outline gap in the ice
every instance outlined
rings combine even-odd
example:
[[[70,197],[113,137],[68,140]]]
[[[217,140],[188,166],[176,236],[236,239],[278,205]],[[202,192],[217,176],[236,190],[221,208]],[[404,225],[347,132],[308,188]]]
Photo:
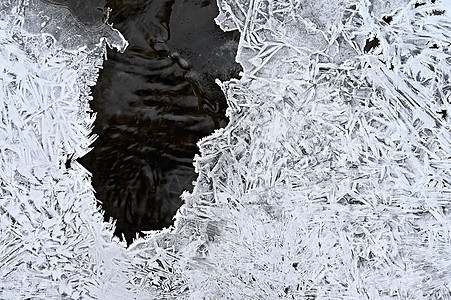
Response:
[[[364,52],[366,53],[370,52],[378,46],[380,45],[380,42],[378,38],[376,37],[372,37],[374,38],[368,38],[366,41],[364,48]]]
[[[173,217],[182,203],[180,196],[184,190],[191,191],[197,176],[194,171],[193,159],[198,150],[197,141],[227,124],[225,113],[227,106],[224,94],[214,81],[218,78],[223,81],[238,77],[242,67],[235,60],[239,37],[238,31],[224,33],[215,23],[214,18],[219,14],[215,0],[110,0],[107,5],[112,9],[109,21],[122,33],[130,44],[123,54],[108,49],[108,58],[99,74],[97,84],[92,88],[93,100],[90,107],[98,114],[93,132],[99,136],[92,151],[79,161],[93,173],[93,184],[97,198],[101,201],[106,220],[116,219],[116,235],[125,237],[129,243],[142,231],[162,229],[173,224]]]

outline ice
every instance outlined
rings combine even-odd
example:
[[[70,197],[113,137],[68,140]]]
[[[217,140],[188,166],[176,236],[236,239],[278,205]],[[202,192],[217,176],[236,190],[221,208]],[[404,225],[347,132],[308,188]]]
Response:
[[[53,5],[44,0],[29,0],[27,4],[23,8],[23,16],[24,28],[27,32],[36,34],[41,33],[50,34],[56,40],[56,44],[62,46],[67,50],[77,50],[77,48],[83,48],[92,49],[96,47],[99,42],[99,37],[106,40],[110,48],[115,48],[122,52],[124,51],[128,44],[120,33],[109,25],[100,20],[96,21],[84,22],[78,18],[81,16],[75,16],[67,6],[63,5]],[[85,9],[85,15],[89,16],[91,12]],[[109,12],[107,10],[105,18],[108,17]],[[93,8],[94,12],[97,9]]]
[[[199,177],[192,194],[182,194],[185,202],[177,214],[174,228],[148,233],[147,239],[138,239],[127,249],[112,233],[112,224],[105,223],[97,207],[87,171],[73,161],[71,170],[64,167],[69,156],[79,157],[87,151],[92,139],[89,135],[94,116],[88,112],[89,86],[93,84],[105,53],[105,38],[120,49],[126,46],[124,40],[107,25],[104,32],[70,38],[65,35],[70,26],[57,34],[52,26],[48,31],[32,29],[43,21],[37,15],[54,15],[30,0],[31,11],[20,2],[0,6],[0,77],[0,224],[1,298],[166,299],[447,299],[451,297],[450,174],[451,137],[450,132],[450,1],[334,1],[220,1],[217,21],[224,30],[240,29],[241,37],[237,59],[244,67],[243,79],[219,82],[228,98],[230,125],[199,141],[200,155],[194,160]],[[364,52],[366,42],[375,38],[379,40],[378,46]]]

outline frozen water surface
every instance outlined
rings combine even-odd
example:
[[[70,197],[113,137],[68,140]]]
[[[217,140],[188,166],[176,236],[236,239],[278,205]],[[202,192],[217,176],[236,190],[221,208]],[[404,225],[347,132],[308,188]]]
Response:
[[[104,53],[105,42],[92,43],[93,36],[80,35],[67,44],[62,33],[54,39],[26,26],[27,22],[41,22],[37,7],[27,19],[27,8],[18,2],[3,2],[0,17],[1,70],[0,109],[0,172],[1,298],[199,299],[447,299],[451,297],[450,190],[450,53],[451,1],[428,1],[228,1],[218,1],[220,13],[216,20],[224,30],[238,29],[241,33],[237,58],[244,68],[243,78],[221,83],[227,99],[230,124],[198,142],[200,153],[194,161],[198,176],[193,192],[184,194],[185,203],[178,212],[174,228],[150,233],[145,239],[138,239],[127,249],[112,235],[113,229],[98,212],[88,173],[76,162],[70,170],[64,169],[68,154],[83,155],[91,141],[88,137],[94,117],[87,114],[88,86],[93,84]],[[97,35],[97,40],[110,34],[119,48],[125,46],[117,32],[109,31]]]

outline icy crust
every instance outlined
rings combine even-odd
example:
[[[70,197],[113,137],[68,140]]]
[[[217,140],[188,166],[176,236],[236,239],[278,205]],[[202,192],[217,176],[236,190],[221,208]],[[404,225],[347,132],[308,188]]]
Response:
[[[74,16],[68,7],[61,5],[52,4],[45,0],[28,0],[26,5],[23,6],[24,24],[24,28],[27,32],[36,34],[41,33],[49,34],[56,40],[56,44],[62,46],[67,50],[78,50],[79,47],[86,48],[90,50],[96,48],[99,41],[99,36],[105,38],[109,46],[123,52],[128,44],[120,33],[110,25],[101,20],[88,22],[83,22]],[[105,21],[108,17],[109,12],[105,11]],[[90,14],[87,10],[86,15]]]
[[[192,222],[194,214],[198,216],[196,226],[202,225],[197,248],[185,272],[193,299],[400,299],[447,299],[451,297],[450,186],[451,179],[450,84],[451,57],[450,53],[451,1],[420,2],[368,1],[341,3],[321,2],[325,10],[320,9],[321,1],[219,1],[220,12],[217,21],[223,29],[239,29],[242,33],[238,58],[245,68],[243,80],[223,83],[229,104],[230,126],[199,142],[202,155],[195,160],[200,176],[194,194],[187,197],[178,217],[179,225],[185,220]],[[365,44],[376,37],[380,45],[372,49]]]
[[[95,205],[95,200],[87,172],[75,162],[67,169],[66,158],[72,154],[83,155],[92,139],[88,138],[94,115],[87,114],[88,85],[93,84],[104,53],[104,44],[99,44],[96,51],[67,51],[45,36],[25,33],[19,11],[4,9],[0,21],[1,54],[0,127],[0,223],[2,244],[0,248],[0,298],[151,299],[445,299],[451,298],[450,185],[451,180],[450,91],[450,1],[416,2],[394,1],[328,2],[314,1],[225,1],[217,1],[221,11],[217,19],[223,29],[239,29],[242,33],[237,60],[244,65],[243,79],[220,83],[228,99],[230,124],[199,142],[201,154],[195,162],[199,177],[193,193],[183,195],[185,202],[176,216],[175,228],[149,234],[146,239],[139,239],[126,250],[112,238],[111,224],[105,224]],[[376,37],[380,44],[372,49],[366,42]]]
[[[29,34],[23,27],[25,5],[18,1],[6,3],[0,12],[0,215],[0,299],[89,299],[98,298],[107,291],[114,296],[117,289],[109,283],[124,281],[120,294],[127,297],[125,271],[128,267],[123,246],[112,240],[112,226],[103,222],[103,218],[96,206],[96,202],[88,174],[74,159],[85,154],[93,139],[90,134],[95,115],[89,112],[89,86],[94,85],[105,54],[105,41],[101,41],[101,35],[97,35],[97,45],[79,51],[67,50],[48,34]]]

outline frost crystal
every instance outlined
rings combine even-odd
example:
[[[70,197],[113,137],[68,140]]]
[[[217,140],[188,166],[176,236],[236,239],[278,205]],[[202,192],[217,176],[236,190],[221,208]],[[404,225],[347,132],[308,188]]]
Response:
[[[71,169],[64,168],[67,157],[79,157],[87,151],[92,139],[89,135],[94,116],[89,111],[88,86],[94,84],[104,53],[105,42],[94,43],[83,35],[67,44],[67,37],[56,38],[54,31],[32,32],[23,22],[38,22],[19,4],[0,4],[0,87],[0,233],[2,241],[0,248],[0,294],[5,299],[44,297],[116,299],[393,299],[451,299],[451,240],[450,236],[451,180],[450,88],[451,54],[451,1],[340,1],[332,2],[289,0],[218,0],[220,13],[216,20],[224,30],[240,29],[241,35],[237,59],[244,67],[243,79],[219,83],[228,97],[230,125],[197,143],[202,154],[194,160],[199,177],[193,193],[183,195],[185,203],[178,212],[174,228],[150,233],[146,239],[138,239],[127,250],[112,234],[112,224],[105,223],[98,211],[87,171],[73,161]],[[109,27],[119,49],[126,43]]]

